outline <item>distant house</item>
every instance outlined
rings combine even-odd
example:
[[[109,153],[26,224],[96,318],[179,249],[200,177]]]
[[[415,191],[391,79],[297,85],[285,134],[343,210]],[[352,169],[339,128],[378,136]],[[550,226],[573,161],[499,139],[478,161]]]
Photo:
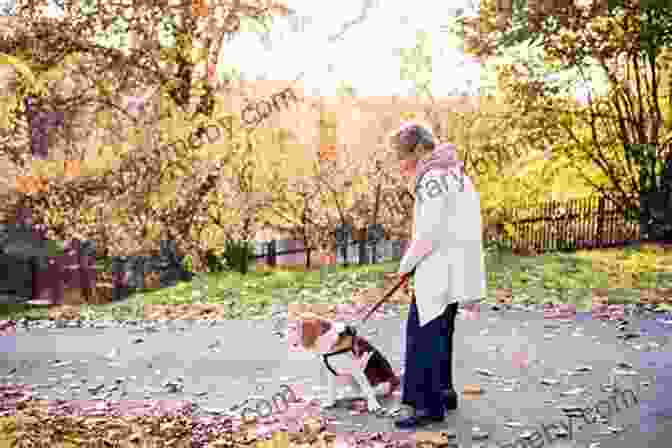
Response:
[[[27,298],[32,297],[32,287],[36,270],[46,268],[48,257],[59,256],[62,252],[56,246],[54,242],[43,240],[31,232],[12,225],[0,224],[0,296],[6,295]]]

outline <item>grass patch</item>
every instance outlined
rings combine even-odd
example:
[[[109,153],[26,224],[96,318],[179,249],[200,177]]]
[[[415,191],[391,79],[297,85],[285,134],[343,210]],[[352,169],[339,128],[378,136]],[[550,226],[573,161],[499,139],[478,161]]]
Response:
[[[579,309],[587,309],[592,302],[592,290],[596,288],[607,289],[610,303],[630,303],[640,301],[640,289],[657,288],[672,288],[672,250],[663,251],[652,247],[583,251],[568,254],[554,253],[537,256],[517,256],[507,252],[489,253],[486,258],[488,277],[488,295],[485,302],[494,303],[496,290],[504,288],[511,289],[513,303],[575,303]],[[144,305],[173,305],[197,303],[211,303],[223,305],[227,310],[227,318],[246,319],[269,317],[272,304],[309,303],[326,303],[335,304],[347,302],[356,288],[382,287],[383,273],[397,271],[399,259],[376,265],[340,267],[332,267],[326,277],[318,270],[305,272],[295,269],[253,269],[246,275],[229,272],[205,275],[190,282],[183,282],[172,288],[138,292],[124,302],[101,305],[82,305],[80,313],[83,319],[144,319]],[[4,319],[47,319],[47,307],[27,304],[0,305],[0,316]],[[198,291],[208,291],[199,297]]]
[[[488,285],[489,300],[497,288],[512,288],[514,302],[531,302],[574,303],[581,308],[586,309],[592,301],[592,289],[607,289],[610,303],[631,303],[640,301],[640,290],[654,288],[672,288],[672,251],[645,246],[640,248],[622,248],[587,251],[579,251],[575,253],[551,253],[534,257],[516,256],[508,253],[491,256],[487,264],[489,272]]]
[[[27,304],[0,304],[0,319],[7,320],[25,318],[31,320],[47,319],[47,308],[43,306],[39,306]]]

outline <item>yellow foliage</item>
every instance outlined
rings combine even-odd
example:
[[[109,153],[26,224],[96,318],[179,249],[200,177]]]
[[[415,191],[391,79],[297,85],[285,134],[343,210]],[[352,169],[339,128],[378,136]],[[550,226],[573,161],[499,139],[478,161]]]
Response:
[[[195,98],[204,96],[208,93],[207,88],[207,81],[203,80],[197,80],[192,86],[189,93],[191,97]]]
[[[178,51],[176,47],[163,47],[160,49],[159,56],[159,60],[162,62],[172,62],[176,61],[178,53]]]
[[[0,53],[0,65],[12,65],[23,80],[23,82],[28,89],[28,91],[37,96],[41,96],[47,93],[47,87],[42,80],[38,79],[31,68],[31,64],[25,61],[30,61],[30,58],[24,59],[18,56],[14,56],[2,53]]]
[[[91,174],[91,175],[109,170],[114,162],[118,161],[125,152],[125,147],[121,144],[115,144],[111,145],[101,145],[97,147],[96,157],[86,160],[85,164],[81,167],[83,174]]]
[[[114,88],[112,82],[109,80],[103,79],[95,82],[95,87],[98,95],[105,97],[109,96],[113,94],[113,90]]]
[[[96,113],[96,126],[106,129],[110,128],[112,124],[113,120],[113,116],[111,111],[107,110],[101,110]]]
[[[416,113],[414,112],[405,112],[407,113],[402,113],[401,116],[402,120],[406,121],[410,121],[414,120],[418,118]]]
[[[128,130],[126,138],[128,142],[134,145],[138,145],[139,146],[144,145],[147,137],[147,132],[145,129],[132,127]]]
[[[68,54],[64,57],[63,64],[64,68],[65,67],[77,65],[80,61],[82,57],[82,53],[78,52],[73,52]]]
[[[58,66],[51,69],[42,74],[39,78],[47,81],[62,81],[65,77],[65,75],[62,67]]]
[[[176,47],[178,51],[180,56],[189,61],[192,53],[193,43],[193,36],[189,33],[177,33],[176,40]]]
[[[54,172],[59,170],[62,175],[62,163],[57,162],[48,160],[41,160],[37,159],[31,161],[30,167],[32,176],[37,177],[45,177]]]
[[[193,47],[191,53],[191,59],[192,63],[197,64],[207,61],[209,48],[205,47]]]
[[[15,111],[19,104],[19,101],[16,95],[11,95],[4,98],[0,98],[0,129],[8,130],[10,128],[12,120],[12,115],[13,111]]]

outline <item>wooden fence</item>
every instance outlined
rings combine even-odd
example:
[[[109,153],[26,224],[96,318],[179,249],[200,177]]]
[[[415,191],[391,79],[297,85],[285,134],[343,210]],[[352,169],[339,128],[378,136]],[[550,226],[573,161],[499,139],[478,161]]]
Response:
[[[640,224],[627,219],[608,198],[598,195],[561,202],[557,201],[549,201],[532,208],[515,210],[513,224],[513,234],[505,237],[504,241],[515,251],[542,253],[552,251],[569,251],[583,249],[617,247],[639,239]]]

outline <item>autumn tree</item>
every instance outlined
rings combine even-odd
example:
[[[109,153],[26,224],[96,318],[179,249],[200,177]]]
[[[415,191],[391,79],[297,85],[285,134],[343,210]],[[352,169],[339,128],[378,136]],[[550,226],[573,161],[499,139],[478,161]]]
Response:
[[[18,85],[8,102],[10,107],[7,114],[10,142],[2,147],[4,152],[22,171],[29,172],[36,168],[26,144],[16,144],[17,124],[30,120],[30,110],[26,110],[26,97],[32,101],[30,107],[41,112],[54,110],[74,114],[93,105],[99,130],[126,119],[116,143],[99,146],[97,157],[87,158],[82,167],[82,174],[74,179],[62,179],[48,159],[43,169],[51,174],[47,189],[20,195],[9,202],[33,209],[39,222],[51,228],[50,236],[65,240],[74,236],[95,239],[103,230],[110,245],[128,238],[136,243],[145,241],[157,232],[179,241],[186,250],[197,249],[197,236],[209,204],[201,199],[217,189],[225,176],[223,166],[240,145],[232,142],[220,150],[219,157],[191,145],[200,140],[209,141],[202,131],[193,137],[193,127],[215,125],[220,129],[227,116],[220,111],[217,123],[212,116],[216,107],[207,113],[186,107],[192,94],[186,86],[185,77],[193,81],[196,77],[183,75],[177,83],[168,63],[172,61],[185,73],[203,61],[192,54],[193,45],[183,38],[195,35],[194,21],[207,19],[187,17],[182,28],[176,27],[177,44],[167,48],[153,38],[151,23],[143,29],[133,20],[142,18],[131,15],[129,30],[148,33],[147,39],[135,39],[136,45],[120,49],[92,43],[95,33],[111,23],[115,17],[92,13],[98,5],[85,3],[82,12],[68,4],[68,20],[43,17],[31,3],[19,10],[15,33],[3,36],[0,52],[14,55],[28,64],[30,71],[42,83],[32,83],[20,72]],[[114,92],[142,92],[146,87],[155,88],[155,95],[142,97],[135,113]],[[227,10],[226,14],[238,17],[248,12],[262,16],[269,10],[238,5],[238,9]],[[169,196],[174,201],[158,200],[167,189],[173,188],[180,194]],[[148,8],[144,13],[158,20],[161,12],[158,8]],[[66,158],[85,161],[84,153],[74,154],[66,152]],[[128,255],[130,248],[115,247],[113,253]],[[174,145],[178,138],[188,141],[187,145]],[[234,33],[237,25],[228,24],[226,30]],[[66,135],[64,141],[73,141],[73,136]],[[24,132],[30,132],[30,126],[23,126]],[[71,84],[68,89],[59,83]],[[211,96],[208,101],[216,103]]]
[[[424,117],[409,113],[403,118],[412,119],[419,118],[429,122],[440,141],[456,143],[459,156],[465,165],[465,172],[472,177],[481,195],[482,205],[484,211],[486,228],[502,223],[511,217],[511,212],[517,201],[512,199],[512,194],[516,189],[510,179],[503,177],[504,172],[515,162],[519,162],[525,157],[529,156],[530,148],[528,142],[520,141],[521,134],[511,134],[511,120],[503,120],[504,111],[494,98],[486,94],[476,96],[476,92],[461,92],[456,86],[452,92],[456,97],[461,93],[463,107],[459,109],[454,107],[449,109],[439,107],[432,91],[431,85],[433,69],[429,33],[418,31],[415,46],[401,50],[401,78],[412,82],[418,95],[425,98]]]
[[[235,2],[231,3],[203,0],[152,0],[136,5],[130,4],[122,6],[94,0],[82,1],[83,7],[79,7],[78,2],[67,2],[65,9],[68,21],[86,24],[87,37],[93,38],[95,33],[113,31],[109,28],[117,23],[127,37],[125,50],[129,56],[144,55],[146,64],[144,68],[155,76],[151,78],[167,82],[167,92],[179,107],[191,116],[212,110],[213,85],[208,81],[208,70],[216,67],[226,39],[239,32],[244,21],[253,20],[268,25],[273,15],[287,15],[292,11],[280,2]],[[168,42],[163,46],[161,41]],[[151,54],[155,57],[147,58]]]
[[[617,204],[621,211],[647,225],[651,214],[644,198],[652,191],[647,185],[660,185],[664,170],[672,170],[669,144],[672,140],[670,111],[672,107],[669,80],[672,5],[668,2],[637,2],[629,1],[600,3],[596,7],[575,5],[569,14],[538,16],[520,2],[514,2],[509,28],[498,27],[495,1],[482,2],[478,17],[462,17],[460,33],[467,43],[468,52],[483,58],[490,58],[507,48],[523,43],[542,50],[546,69],[561,74],[574,73],[569,82],[575,84],[582,81],[588,92],[584,104],[569,100],[560,100],[562,82],[530,76],[529,71],[512,66],[501,66],[502,93],[508,103],[517,105],[528,117],[532,115],[554,117],[544,122],[546,127],[560,133],[568,143],[555,148],[563,152],[584,181]],[[606,80],[606,92],[598,92],[598,83],[591,80],[591,70]],[[652,176],[642,175],[642,170],[655,172]]]

